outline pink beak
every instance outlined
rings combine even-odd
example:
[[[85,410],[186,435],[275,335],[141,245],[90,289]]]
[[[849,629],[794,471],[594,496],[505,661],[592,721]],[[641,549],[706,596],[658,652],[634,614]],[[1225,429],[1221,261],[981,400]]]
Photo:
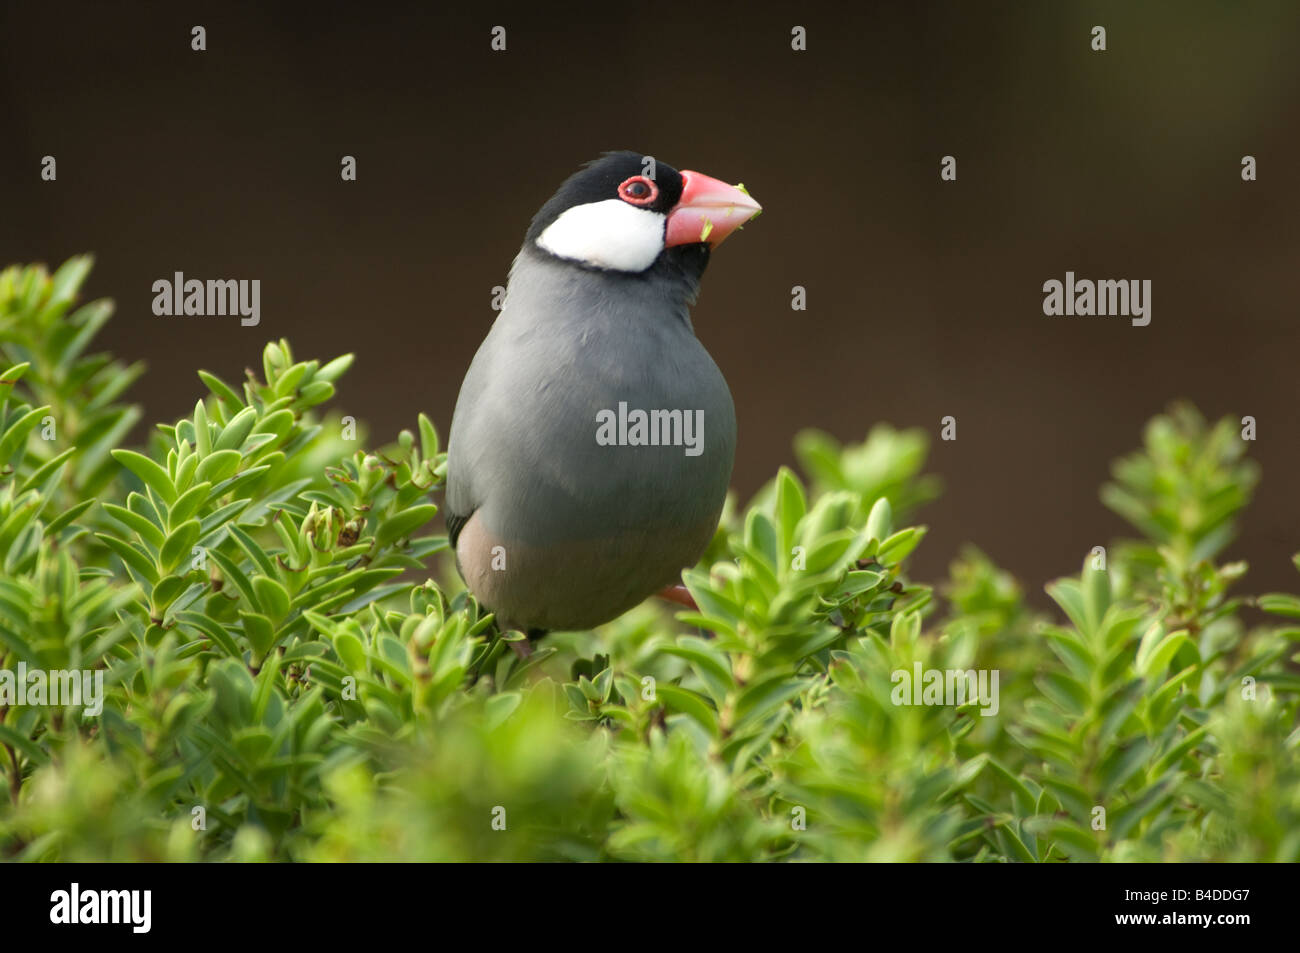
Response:
[[[680,172],[684,185],[680,198],[667,217],[665,243],[667,247],[704,242],[715,248],[729,235],[760,212],[762,207],[741,189],[694,171],[684,170]]]

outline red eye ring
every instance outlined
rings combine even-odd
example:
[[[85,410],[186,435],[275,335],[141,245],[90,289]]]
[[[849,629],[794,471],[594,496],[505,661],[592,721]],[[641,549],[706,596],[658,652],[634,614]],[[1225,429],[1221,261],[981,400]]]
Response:
[[[618,188],[618,195],[624,201],[636,206],[647,206],[653,204],[658,197],[660,191],[654,181],[644,175],[635,175],[622,182]]]

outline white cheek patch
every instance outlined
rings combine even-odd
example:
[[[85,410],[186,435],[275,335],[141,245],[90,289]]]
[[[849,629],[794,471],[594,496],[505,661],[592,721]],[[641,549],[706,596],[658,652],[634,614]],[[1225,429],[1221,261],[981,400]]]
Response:
[[[596,267],[628,272],[639,272],[649,268],[663,250],[666,218],[663,214],[633,206],[616,198],[575,206],[562,213],[536,240],[538,246],[554,255]]]

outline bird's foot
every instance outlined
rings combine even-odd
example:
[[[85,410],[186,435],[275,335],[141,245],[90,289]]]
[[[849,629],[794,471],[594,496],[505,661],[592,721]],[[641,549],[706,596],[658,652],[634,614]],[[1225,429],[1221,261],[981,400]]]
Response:
[[[533,653],[530,641],[526,637],[522,639],[507,641],[510,647],[521,660],[527,660]]]
[[[699,607],[686,585],[677,584],[666,587],[656,594],[659,598],[676,603],[698,613]]]

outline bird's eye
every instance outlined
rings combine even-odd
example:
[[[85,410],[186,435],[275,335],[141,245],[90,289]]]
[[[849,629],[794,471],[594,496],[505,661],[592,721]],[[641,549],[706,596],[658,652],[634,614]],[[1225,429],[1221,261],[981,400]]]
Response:
[[[646,206],[652,204],[658,196],[658,186],[646,176],[638,175],[629,178],[620,184],[618,191],[619,197],[628,203],[639,206]]]

